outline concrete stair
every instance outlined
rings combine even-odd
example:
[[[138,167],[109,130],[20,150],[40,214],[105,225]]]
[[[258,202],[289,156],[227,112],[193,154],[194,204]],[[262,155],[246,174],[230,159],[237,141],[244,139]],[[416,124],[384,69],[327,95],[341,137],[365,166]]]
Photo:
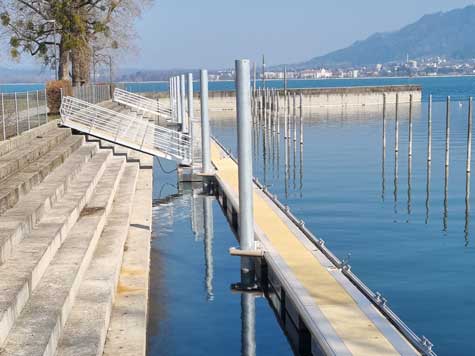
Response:
[[[126,168],[116,196],[112,210],[97,246],[93,258],[80,287],[79,292],[59,343],[57,354],[59,356],[101,355],[103,350],[112,308],[115,293],[117,286],[125,242],[128,232],[132,206],[134,200],[137,178],[139,170],[138,164],[128,164]]]
[[[35,161],[48,152],[55,146],[62,142],[67,137],[71,135],[71,131],[67,129],[55,128],[42,135],[38,135],[32,138],[29,142],[22,146],[18,147],[12,151],[0,156],[0,181],[24,168],[29,164]]]
[[[129,314],[124,306],[124,295],[118,296],[124,261],[134,261],[139,264],[143,263],[147,273],[138,279],[145,287],[139,295],[140,313],[129,313],[142,323],[132,334],[141,336],[135,340],[128,340],[131,355],[145,355],[148,284],[148,269],[151,223],[152,158],[117,145],[81,135],[73,135],[69,129],[58,128],[56,123],[42,126],[0,144],[0,209],[0,315],[0,356],[71,355],[102,355],[110,325],[120,323]],[[138,234],[141,238],[138,250],[131,241],[131,252],[127,252],[126,244]],[[109,349],[117,348],[118,342],[108,342]],[[119,313],[114,304],[118,297]]]
[[[42,157],[11,176],[0,183],[0,215],[8,209],[14,206],[22,196],[26,194],[35,186],[40,183],[56,168],[63,164],[64,161],[83,144],[84,140],[83,136],[69,135],[64,141]]]

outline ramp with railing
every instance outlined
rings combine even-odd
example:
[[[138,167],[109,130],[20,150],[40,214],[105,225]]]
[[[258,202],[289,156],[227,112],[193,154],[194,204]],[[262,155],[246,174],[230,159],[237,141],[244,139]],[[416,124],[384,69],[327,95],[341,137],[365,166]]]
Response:
[[[61,111],[61,124],[74,129],[121,145],[136,150],[156,156],[176,161],[183,165],[190,165],[192,160],[191,155],[191,143],[190,136],[155,124],[148,121],[121,113],[71,97],[66,96],[62,98]]]
[[[147,112],[151,114],[164,117],[167,119],[172,120],[172,110],[163,106],[156,100],[151,99],[138,94],[133,93],[119,88],[115,88],[113,96],[113,101],[141,111]]]

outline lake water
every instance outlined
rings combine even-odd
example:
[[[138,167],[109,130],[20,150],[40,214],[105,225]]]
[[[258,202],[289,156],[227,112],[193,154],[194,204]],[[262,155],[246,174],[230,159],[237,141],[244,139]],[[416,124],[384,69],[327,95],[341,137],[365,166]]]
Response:
[[[350,262],[353,271],[371,288],[384,294],[395,312],[419,335],[425,335],[435,344],[434,349],[440,355],[475,355],[475,346],[471,340],[475,317],[475,280],[470,274],[475,271],[474,214],[470,207],[473,198],[466,199],[466,178],[467,102],[456,100],[451,107],[450,164],[446,184],[445,157],[445,102],[434,103],[433,116],[432,161],[428,178],[427,153],[427,103],[414,105],[413,126],[414,137],[412,161],[408,160],[408,105],[399,107],[399,153],[396,161],[394,150],[394,110],[388,107],[386,156],[383,163],[382,136],[382,107],[344,111],[316,111],[304,118],[304,146],[266,133],[261,126],[256,127],[254,139],[254,173],[284,204],[288,204],[294,214],[305,221],[307,227],[326,242],[327,246],[342,259],[351,253]],[[213,121],[212,130],[219,140],[236,153],[236,132],[234,120],[221,119]]]
[[[462,77],[425,77],[403,78],[388,78],[334,79],[308,80],[288,80],[288,88],[308,88],[331,87],[366,86],[391,85],[417,84],[422,86],[423,90],[423,97],[425,101],[429,95],[433,95],[435,99],[441,99],[448,95],[458,98],[458,97],[475,96],[475,77],[469,76]],[[147,92],[168,91],[168,84],[164,82],[144,82],[142,83],[125,83],[127,90],[135,92]],[[44,89],[44,84],[0,84],[0,92],[19,92],[23,91]],[[234,90],[234,82],[230,81],[217,81],[209,83],[209,91],[230,90]],[[283,80],[266,80],[266,86],[274,88],[283,88]],[[199,82],[194,82],[194,91],[199,91]],[[258,81],[258,87],[262,82]]]
[[[150,311],[148,337],[148,355],[173,356],[201,355],[205,356],[212,355],[292,355],[292,350],[273,312],[265,298],[236,293],[231,290],[231,285],[240,279],[240,258],[230,256],[228,251],[231,246],[236,246],[237,242],[219,205],[215,198],[194,193],[189,186],[178,190],[175,186],[177,177],[172,174],[164,174],[155,164],[153,223],[153,232],[150,286]],[[251,326],[251,338],[243,321],[250,315],[254,315],[255,322]],[[248,311],[249,304],[254,311]]]

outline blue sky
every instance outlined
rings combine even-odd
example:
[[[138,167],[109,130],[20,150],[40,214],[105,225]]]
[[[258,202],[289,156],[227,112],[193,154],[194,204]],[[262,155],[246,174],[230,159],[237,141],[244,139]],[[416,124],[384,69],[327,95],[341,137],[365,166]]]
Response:
[[[242,0],[238,1],[216,0],[156,0],[154,5],[138,23],[138,31],[141,37],[140,41],[141,55],[133,61],[149,68],[198,67],[207,66],[211,68],[232,66],[233,59],[240,57],[258,59],[261,53],[265,53],[269,63],[273,64],[297,62],[349,45],[356,40],[365,38],[374,32],[391,31],[417,20],[424,14],[466,6],[474,1],[454,0],[400,0],[396,1],[358,0],[333,0],[329,1],[307,0]]]
[[[417,20],[424,14],[447,10],[472,4],[474,1],[454,0],[400,0],[396,1],[358,0],[336,0],[328,1],[306,0],[242,0],[238,1],[216,0],[155,0],[153,4],[137,22],[138,44],[139,52],[123,59],[121,67],[156,69],[183,68],[220,68],[233,66],[233,59],[246,57],[257,61],[262,53],[266,53],[267,63],[272,64],[300,62],[321,54],[349,45],[356,40],[363,39],[375,32],[392,31]],[[0,59],[0,65],[8,64],[5,60]]]

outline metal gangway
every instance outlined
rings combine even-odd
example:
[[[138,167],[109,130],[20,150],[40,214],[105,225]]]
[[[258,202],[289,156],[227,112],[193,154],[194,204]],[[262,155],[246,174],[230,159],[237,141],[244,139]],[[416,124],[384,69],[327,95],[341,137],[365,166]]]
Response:
[[[173,119],[172,109],[163,107],[157,100],[155,100],[118,88],[114,88],[113,101],[117,103],[125,105],[134,109],[150,113],[154,115],[165,117],[168,121]]]
[[[191,139],[189,135],[157,125],[153,123],[143,119],[121,113],[68,96],[64,96],[62,100],[60,112],[61,116],[61,124],[84,133],[136,150],[159,157],[176,161],[183,165],[191,165],[192,161],[191,154]]]

